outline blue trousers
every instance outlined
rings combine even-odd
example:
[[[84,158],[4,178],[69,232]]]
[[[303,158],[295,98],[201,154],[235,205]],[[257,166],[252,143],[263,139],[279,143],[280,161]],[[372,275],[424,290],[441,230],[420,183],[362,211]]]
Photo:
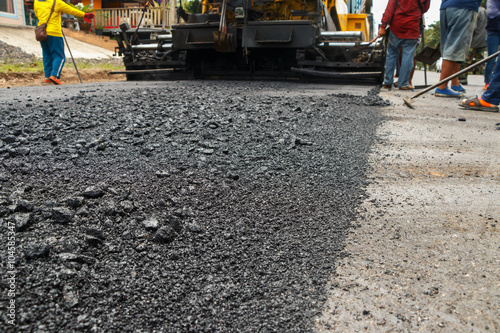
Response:
[[[413,61],[415,50],[417,45],[418,39],[401,39],[396,36],[390,30],[386,56],[384,82],[385,85],[392,85],[394,73],[400,52],[400,48],[402,48],[402,57],[398,83],[398,87],[404,87],[409,85],[408,81],[409,81],[413,65]]]
[[[487,38],[487,45],[488,55],[491,55],[497,52],[499,48],[500,44],[500,34],[491,33],[488,33]],[[497,61],[498,56],[497,58],[488,61],[485,67],[484,81],[486,85],[487,84],[491,82],[492,78],[493,69]]]
[[[485,101],[494,105],[500,105],[500,66],[495,66],[495,68],[492,79],[486,91],[483,93],[482,98]]]
[[[65,63],[64,43],[62,37],[47,36],[49,37],[40,43],[42,48],[43,54],[43,61],[45,77],[55,76],[59,79],[63,68]]]

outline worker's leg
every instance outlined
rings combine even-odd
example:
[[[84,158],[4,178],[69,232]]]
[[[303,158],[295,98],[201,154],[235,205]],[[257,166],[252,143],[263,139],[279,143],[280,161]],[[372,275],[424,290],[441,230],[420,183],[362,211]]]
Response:
[[[40,42],[41,48],[42,46],[43,62],[45,78],[47,78],[51,75],[52,69],[52,64],[53,62],[52,55],[49,43],[49,39]]]
[[[412,70],[410,74],[409,85],[413,86],[412,81],[414,74],[415,68],[417,64],[417,60],[413,59],[413,65]],[[424,65],[425,67],[425,64]]]
[[[458,62],[454,64],[454,67],[453,74],[458,73],[460,70],[461,63]],[[459,77],[457,77],[451,80],[451,85],[454,86],[460,86]]]
[[[389,34],[389,39],[386,54],[385,71],[383,84],[386,85],[392,86],[394,77],[394,72],[399,55],[399,48],[402,40],[395,36],[391,31]]]
[[[447,60],[443,60],[441,73],[440,77],[440,81],[441,81],[456,73],[460,67],[460,63],[455,62]],[[446,89],[447,85],[447,83],[443,83],[443,84],[439,86],[439,89]],[[458,78],[452,80],[452,85],[458,85]]]
[[[416,39],[407,39],[402,41],[402,47],[403,51],[399,78],[398,83],[399,88],[409,87],[409,82],[411,72],[413,67],[413,61],[415,50],[418,40]]]
[[[487,89],[480,98],[482,99],[488,103],[495,105],[500,105],[500,66],[496,66],[493,74],[492,79]]]
[[[476,17],[475,12],[471,10],[452,8],[448,8],[440,11],[441,45],[441,51],[443,58],[443,63],[440,81],[459,71],[461,62],[465,61],[467,55],[469,50]],[[459,82],[458,77],[452,80],[451,84],[455,86],[459,86]],[[439,87],[439,89],[447,89],[447,82]]]
[[[488,56],[489,56],[497,52],[500,44],[500,36],[499,34],[491,33],[493,34],[488,34],[487,39],[487,44]],[[485,67],[484,82],[486,84],[490,83],[492,79],[493,71],[493,69],[497,61],[498,57],[489,61],[488,61]]]
[[[395,77],[398,77],[399,79],[401,65],[403,50],[401,46],[399,49],[399,53],[398,60],[396,64],[396,70]]]
[[[55,77],[60,78],[61,72],[65,63],[64,42],[62,37],[57,37],[49,36],[50,41],[49,42],[50,47],[52,56],[52,67],[50,75]]]

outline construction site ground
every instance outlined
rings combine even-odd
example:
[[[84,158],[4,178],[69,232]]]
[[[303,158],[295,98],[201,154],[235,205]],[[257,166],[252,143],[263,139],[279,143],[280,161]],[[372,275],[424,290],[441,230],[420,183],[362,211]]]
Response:
[[[366,189],[367,197],[359,208],[359,217],[353,224],[345,242],[345,247],[325,291],[329,295],[323,311],[316,319],[314,329],[318,332],[500,332],[500,148],[500,113],[469,111],[459,108],[459,99],[437,98],[430,92],[414,100],[414,110],[405,106],[402,99],[415,93],[394,89],[380,91],[379,96],[391,103],[381,111],[385,119],[377,131],[377,139],[370,156],[369,184]],[[318,96],[336,93],[365,95],[373,87],[359,86],[340,86],[333,83],[316,90],[311,85],[266,92],[286,97],[298,92],[305,95]],[[482,94],[483,76],[469,76],[466,97]],[[0,97],[9,95],[8,86],[39,85],[40,79],[32,78],[23,82],[0,86]],[[82,85],[68,85],[69,92],[80,89],[99,89],[88,80]],[[423,71],[415,74],[414,85],[424,85]],[[439,73],[427,73],[428,84],[439,81]],[[115,83],[125,89],[134,83],[123,83],[124,79],[115,76],[109,79],[122,81]],[[0,31],[0,40],[9,43],[15,41],[5,38],[3,27]],[[50,87],[37,87],[36,95],[42,95]],[[103,77],[96,72],[95,80],[103,81]],[[114,82],[101,89],[113,89]],[[79,52],[75,42],[72,55]],[[32,30],[26,39],[34,40]],[[138,83],[139,88],[149,83]],[[82,57],[91,54],[83,51]],[[91,50],[83,44],[83,50]],[[67,83],[70,76],[67,70]],[[18,95],[24,92],[15,90]]]

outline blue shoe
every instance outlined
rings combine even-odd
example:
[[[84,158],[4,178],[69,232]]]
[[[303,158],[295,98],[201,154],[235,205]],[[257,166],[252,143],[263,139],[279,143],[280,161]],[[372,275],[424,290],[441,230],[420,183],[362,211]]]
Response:
[[[440,97],[462,97],[464,94],[462,92],[458,92],[451,90],[448,87],[444,89],[436,88],[435,92],[435,96]]]
[[[456,92],[465,93],[466,91],[462,86],[460,83],[458,86],[451,85],[451,89]]]

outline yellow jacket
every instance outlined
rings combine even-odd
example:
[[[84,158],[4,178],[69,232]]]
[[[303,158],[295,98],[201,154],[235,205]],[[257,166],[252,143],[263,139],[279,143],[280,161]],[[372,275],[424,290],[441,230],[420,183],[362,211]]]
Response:
[[[38,25],[45,23],[47,23],[47,33],[49,36],[62,37],[61,20],[61,13],[66,13],[78,17],[84,17],[85,13],[68,5],[64,1],[60,0],[36,0],[34,4],[34,10],[35,14],[38,19]],[[47,22],[54,1],[56,1],[53,13],[50,17],[50,21]]]

